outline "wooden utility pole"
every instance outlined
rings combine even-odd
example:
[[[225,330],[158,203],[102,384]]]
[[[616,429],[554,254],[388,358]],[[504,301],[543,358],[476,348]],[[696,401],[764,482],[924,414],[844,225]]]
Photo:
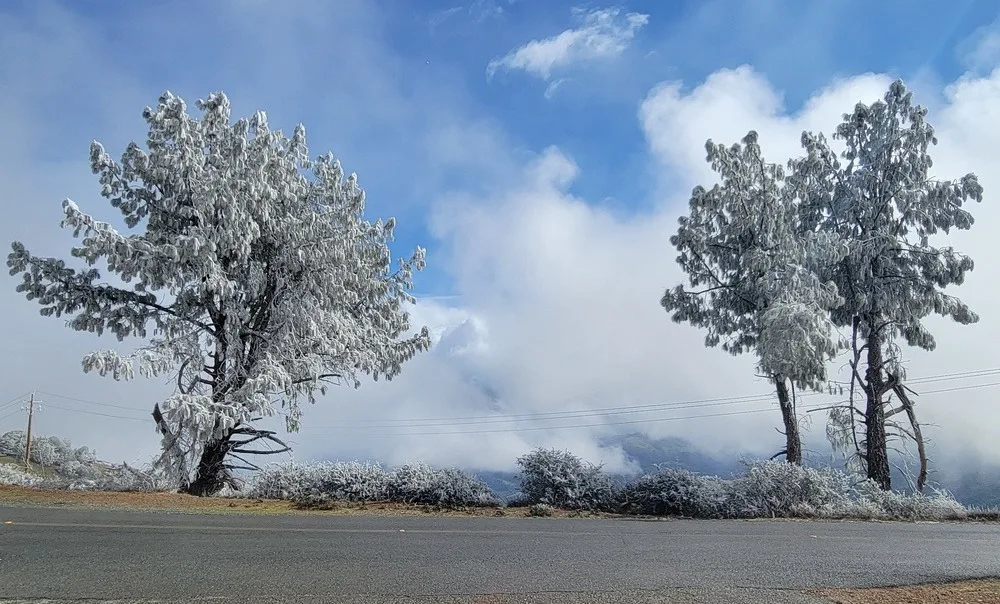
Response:
[[[32,430],[32,426],[34,407],[34,393],[32,392],[29,398],[28,419],[27,423],[26,442],[24,461],[26,469],[30,469],[30,459]]]

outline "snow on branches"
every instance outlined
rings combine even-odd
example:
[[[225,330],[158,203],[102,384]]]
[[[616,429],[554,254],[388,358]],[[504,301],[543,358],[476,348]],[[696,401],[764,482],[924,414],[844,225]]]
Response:
[[[676,322],[685,322],[707,329],[706,346],[720,346],[734,355],[752,350],[757,354],[759,369],[775,381],[786,433],[785,459],[797,463],[801,461],[801,448],[793,400],[788,394],[787,381],[797,386],[817,388],[826,380],[826,364],[838,352],[839,342],[834,338],[829,312],[842,302],[834,284],[821,280],[815,268],[840,261],[847,249],[836,236],[803,230],[792,188],[785,186],[785,170],[779,165],[764,161],[756,132],[750,131],[740,143],[729,147],[707,141],[707,159],[722,181],[709,189],[699,186],[692,193],[689,214],[679,219],[679,230],[670,240],[679,252],[678,263],[688,277],[691,289],[679,285],[666,291],[660,302]]]
[[[932,351],[937,344],[922,320],[933,313],[963,324],[975,323],[979,317],[957,297],[943,293],[946,286],[962,284],[974,261],[950,247],[935,247],[930,240],[936,234],[972,228],[973,218],[966,208],[970,201],[981,202],[983,190],[973,173],[954,181],[937,180],[929,173],[933,163],[928,151],[937,141],[933,127],[926,121],[927,109],[913,104],[912,95],[901,81],[895,81],[881,100],[869,105],[858,103],[833,134],[845,147],[840,160],[823,136],[805,132],[801,140],[807,156],[790,162],[793,185],[802,200],[800,207],[803,224],[811,230],[830,233],[847,243],[849,253],[837,263],[827,265],[819,273],[836,284],[844,303],[830,313],[834,324],[851,330],[852,402],[846,407],[833,410],[830,441],[842,445],[852,442],[870,477],[886,490],[890,485],[886,421],[901,410],[907,411],[909,427],[896,426],[923,448],[923,440],[904,386],[905,373],[897,340],[901,338],[909,345]],[[854,409],[855,386],[865,393],[867,401],[863,414]],[[902,404],[897,410],[887,410],[887,394],[895,394]],[[926,475],[926,459],[922,453],[920,487]],[[858,436],[858,416],[864,417],[864,435]]]
[[[123,286],[103,282],[97,268],[72,269],[61,259],[35,257],[18,241],[7,259],[11,274],[24,274],[18,290],[42,306],[42,315],[73,315],[68,325],[77,330],[143,338],[146,345],[126,356],[111,350],[91,353],[83,360],[84,370],[123,379],[175,374],[176,392],[153,411],[163,438],[162,466],[199,492],[218,490],[228,475],[226,457],[265,452],[254,447],[265,441],[280,442],[272,432],[255,430],[251,423],[284,407],[288,431],[299,428],[301,401],[313,401],[331,382],[359,386],[361,374],[392,379],[407,360],[430,345],[427,329],[412,332],[404,305],[415,301],[409,293],[414,271],[424,268],[424,249],[393,265],[388,244],[392,239],[395,220],[369,222],[364,218],[365,196],[354,174],[347,175],[331,154],[309,158],[303,126],[296,126],[291,137],[270,128],[264,112],[231,123],[229,99],[220,92],[198,102],[201,119],[189,115],[184,101],[168,92],[142,114],[149,126],[145,149],[131,142],[117,163],[97,141],[90,148],[91,168],[99,177],[102,195],[120,212],[130,233],[93,218],[67,198],[62,222],[81,242],[70,253],[90,266],[102,261]]]

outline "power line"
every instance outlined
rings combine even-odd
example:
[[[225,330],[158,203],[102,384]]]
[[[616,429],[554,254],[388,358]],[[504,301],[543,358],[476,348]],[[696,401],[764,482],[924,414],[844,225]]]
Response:
[[[129,417],[125,416],[108,414],[80,409],[76,409],[69,407],[64,407],[48,403],[47,407],[71,412],[111,418],[145,422],[149,420],[143,418]]]
[[[1000,374],[1000,368],[986,368],[975,370],[934,375],[908,379],[904,380],[906,384],[922,383],[940,381],[947,381],[953,379],[966,379],[976,377],[983,377],[991,375]],[[843,382],[835,380],[829,380],[829,383],[844,386],[849,386],[850,382]]]
[[[627,425],[643,423],[659,423],[684,420],[731,416],[747,415],[774,411],[772,406],[767,408],[743,410],[730,412],[637,420],[555,426],[542,426],[489,429],[485,430],[468,430],[424,432],[404,432],[387,434],[383,436],[407,436],[473,435],[481,434],[570,429]],[[948,388],[926,392],[922,394],[934,394],[966,390],[989,387],[1000,386],[1000,381],[990,383]],[[808,412],[812,410],[818,410],[830,407],[826,403],[807,407],[800,407],[799,410]],[[302,430],[309,429],[329,429],[329,427],[303,426]],[[850,401],[846,399],[834,403],[834,405],[844,404]],[[417,428],[423,428],[426,426],[413,426]]]
[[[474,416],[443,418],[415,418],[403,419],[359,420],[353,423],[347,422],[326,426],[310,426],[309,429],[346,429],[401,428],[414,427],[421,428],[500,423],[510,423],[524,421],[546,421],[556,419],[571,419],[663,411],[692,408],[712,407],[770,401],[775,397],[773,393],[766,394],[716,398],[653,404],[602,408],[586,410],[545,412],[506,415]],[[959,379],[955,376],[978,377],[1000,373],[1000,369],[992,369],[925,377],[908,381],[908,383],[926,383]],[[829,392],[808,392],[797,395],[797,399],[818,396],[833,396]],[[924,393],[930,394],[938,391]]]
[[[351,429],[392,429],[450,427],[455,426],[577,419],[698,408],[707,408],[770,401],[774,398],[774,393],[725,397],[590,409],[499,415],[459,416],[431,418],[412,418],[369,420],[325,426],[304,426],[303,429],[324,430]],[[406,435],[467,434],[594,427],[648,423],[707,417],[721,417],[772,411],[773,407],[710,414],[703,414],[680,417],[654,418],[562,426],[542,426],[469,431],[410,433]],[[1000,368],[984,369],[927,376],[906,380],[911,384],[965,379],[1000,374]],[[133,411],[140,411],[132,407],[105,403],[47,392],[39,392],[47,396],[98,406]],[[146,422],[145,418],[130,417],[59,406],[49,403],[49,407],[66,411],[111,418]],[[916,394],[933,394],[981,388],[1000,385],[1000,381],[991,383],[946,388]],[[808,392],[797,395],[798,399],[815,396],[833,396],[830,392]],[[24,394],[3,405],[8,406],[22,399]],[[824,408],[827,404],[814,407]]]
[[[132,407],[99,402],[66,396],[42,391],[37,391],[41,394],[48,396],[66,400],[88,404],[105,407],[134,411],[142,411]]]
[[[4,403],[0,404],[0,410],[3,410],[10,406],[22,401],[20,400],[27,396],[30,393],[24,393]]]
[[[1,417],[0,416],[0,421],[2,421],[6,419],[14,416],[18,414],[22,410],[18,409],[8,414]]]

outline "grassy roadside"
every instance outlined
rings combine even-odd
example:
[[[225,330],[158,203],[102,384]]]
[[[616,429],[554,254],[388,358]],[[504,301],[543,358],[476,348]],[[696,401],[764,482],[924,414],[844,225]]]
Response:
[[[503,508],[491,507],[454,509],[443,509],[432,506],[382,502],[353,503],[338,502],[311,509],[299,509],[291,501],[252,499],[197,497],[178,493],[158,492],[136,492],[132,493],[89,491],[52,490],[0,485],[0,505],[55,507],[184,513],[288,515],[316,515],[421,516],[432,515],[446,517],[528,517],[528,508]],[[618,517],[612,514],[585,514],[553,509],[551,517]]]
[[[929,584],[868,589],[837,589],[812,591],[808,594],[830,600],[831,604],[937,604],[1000,604],[1000,579],[985,579],[939,584]]]

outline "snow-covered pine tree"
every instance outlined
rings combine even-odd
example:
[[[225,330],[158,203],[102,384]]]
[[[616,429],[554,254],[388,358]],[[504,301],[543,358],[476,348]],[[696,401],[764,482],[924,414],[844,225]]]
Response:
[[[897,79],[881,100],[870,105],[859,103],[837,128],[834,136],[845,144],[842,163],[823,136],[804,132],[802,140],[807,156],[792,162],[789,183],[801,198],[802,222],[807,229],[837,236],[849,246],[849,254],[822,274],[835,283],[845,302],[830,313],[835,324],[853,332],[852,387],[858,385],[866,398],[861,438],[856,436],[858,422],[853,404],[833,411],[830,440],[841,447],[855,442],[867,476],[884,489],[891,488],[886,422],[893,414],[905,411],[915,432],[920,428],[902,386],[906,378],[898,341],[932,351],[936,341],[921,321],[930,314],[946,316],[961,324],[975,323],[979,318],[961,300],[942,291],[949,285],[960,285],[973,266],[973,260],[950,247],[934,247],[929,238],[954,229],[970,229],[974,218],[964,207],[969,200],[981,201],[983,189],[971,173],[955,181],[938,180],[929,173],[933,164],[927,149],[937,142],[933,127],[926,121],[927,109],[913,104],[911,92]],[[886,395],[894,392],[902,398],[900,407],[891,410]]]
[[[800,229],[796,199],[784,185],[785,171],[780,165],[765,162],[755,132],[751,131],[740,143],[729,147],[707,141],[707,159],[722,181],[708,190],[698,185],[691,196],[689,214],[680,218],[678,232],[670,240],[679,252],[677,260],[689,280],[691,290],[680,285],[666,291],[660,302],[676,322],[685,322],[707,329],[706,346],[720,346],[734,355],[753,350],[757,354],[759,370],[770,377],[776,389],[786,437],[785,459],[793,463],[801,463],[802,451],[794,400],[789,391],[789,384],[803,388],[819,388],[826,379],[826,364],[836,353],[839,346],[829,321],[829,311],[841,302],[835,286],[818,278],[816,267],[838,262],[847,251],[834,234]]]
[[[153,415],[163,439],[159,466],[193,494],[210,494],[222,488],[237,465],[252,466],[243,456],[289,450],[273,431],[255,428],[255,421],[283,410],[289,432],[299,428],[302,400],[311,402],[331,384],[346,383],[359,387],[359,375],[393,378],[407,360],[430,345],[427,329],[412,332],[404,303],[411,303],[412,273],[425,265],[423,248],[393,267],[388,246],[396,221],[370,223],[364,218],[365,196],[353,174],[347,176],[330,153],[310,160],[301,124],[290,137],[269,128],[264,112],[230,123],[230,100],[219,92],[196,104],[203,114],[199,120],[188,114],[183,100],[168,92],[142,113],[149,127],[145,150],[131,142],[117,164],[98,142],[91,143],[90,162],[102,185],[101,195],[122,213],[127,233],[82,211],[71,199],[63,201],[64,225],[83,238],[70,254],[91,266],[102,261],[120,283],[105,282],[96,268],[70,268],[63,259],[35,257],[18,241],[8,259],[11,274],[24,273],[18,291],[41,304],[43,316],[73,315],[68,325],[77,330],[143,338],[144,345],[128,356],[112,350],[90,353],[82,368],[118,379],[175,374],[177,391],[154,408]],[[270,440],[280,448],[262,448]]]

